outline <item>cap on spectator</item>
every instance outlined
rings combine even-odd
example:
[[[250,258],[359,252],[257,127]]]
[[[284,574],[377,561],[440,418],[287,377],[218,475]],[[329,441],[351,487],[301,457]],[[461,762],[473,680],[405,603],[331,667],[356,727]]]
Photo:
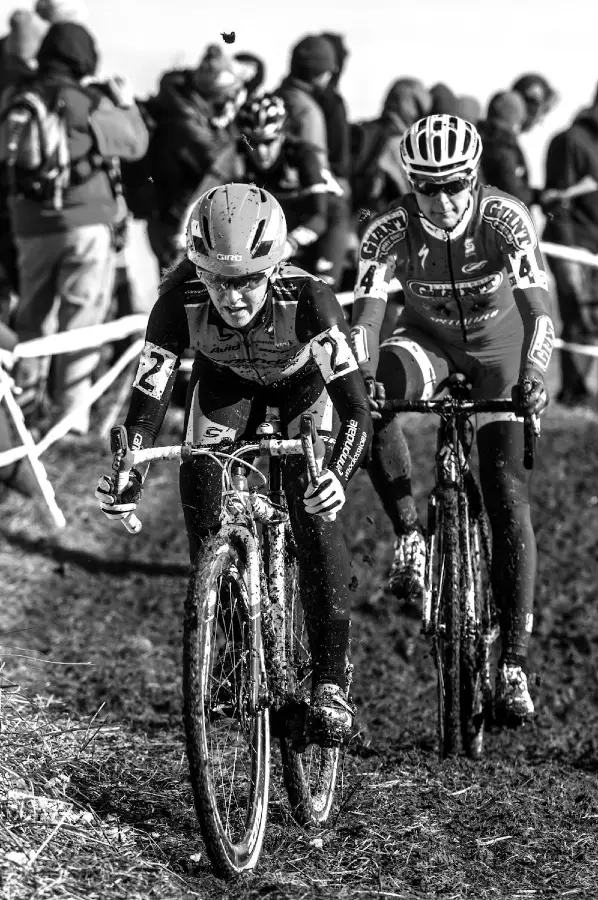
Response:
[[[527,116],[527,111],[525,101],[520,93],[513,91],[503,91],[493,95],[489,102],[487,116],[487,118],[504,123],[516,131],[520,131]]]
[[[337,67],[336,53],[330,41],[323,36],[311,35],[301,40],[292,50],[290,68],[290,74],[303,80],[308,80],[328,72],[334,72]]]
[[[207,98],[222,100],[235,97],[243,87],[243,80],[244,68],[241,63],[237,62],[226,55],[219,45],[209,45],[194,75],[194,85],[201,95]]]
[[[16,10],[9,19],[10,33],[6,36],[5,47],[7,53],[24,61],[34,60],[42,39],[44,28],[38,17],[28,10]]]
[[[83,0],[38,0],[35,7],[35,12],[43,19],[51,24],[62,22],[77,22],[85,19],[87,11]]]

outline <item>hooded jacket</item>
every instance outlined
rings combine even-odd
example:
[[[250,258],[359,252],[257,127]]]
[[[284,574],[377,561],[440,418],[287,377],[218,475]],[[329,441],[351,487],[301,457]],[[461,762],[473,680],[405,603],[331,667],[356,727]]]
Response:
[[[328,145],[326,120],[322,107],[316,98],[316,91],[313,85],[294,75],[288,74],[283,80],[275,93],[283,98],[288,113],[287,128],[290,134],[299,139],[313,145],[317,152],[321,168],[329,169],[328,156]]]
[[[63,209],[48,208],[34,200],[19,194],[9,199],[13,231],[18,236],[35,236],[92,224],[114,224],[120,213],[111,176],[114,157],[134,159],[146,153],[148,138],[147,131],[136,106],[118,106],[108,86],[95,83],[85,83],[96,71],[98,56],[94,39],[84,26],[71,22],[61,22],[50,27],[37,53],[38,71],[18,88],[39,92],[49,104],[59,97],[64,104],[71,169],[71,185],[66,189]],[[15,94],[9,91],[3,96],[3,105],[7,104]]]
[[[598,182],[598,102],[594,106],[580,112],[570,127],[553,138],[548,147],[546,159],[546,189],[563,189],[573,186],[586,176],[591,176]],[[562,203],[558,203],[546,210],[547,222],[543,236],[545,240],[587,249],[594,253],[598,253],[598,191],[593,191]]]
[[[405,131],[417,120],[429,114],[432,98],[420,80],[402,77],[391,84],[383,103],[380,116],[376,119],[358,123],[352,127],[352,155],[353,163],[352,182],[354,197],[354,208],[367,207],[371,212],[380,213],[386,211],[390,204],[411,190],[400,156],[400,142]]]
[[[338,86],[348,53],[341,35],[328,33],[322,35],[332,45],[336,59],[336,68],[327,87],[322,90],[316,89],[315,96],[324,113],[326,123],[328,158],[331,172],[338,178],[348,180],[351,162],[349,125],[347,115],[345,102]]]
[[[530,186],[528,166],[517,136],[520,132],[526,116],[526,108],[523,99],[515,92],[509,91],[495,94],[489,104],[486,120],[478,123],[477,127],[482,140],[482,147],[480,180],[514,196],[528,207],[538,201],[538,191]]]

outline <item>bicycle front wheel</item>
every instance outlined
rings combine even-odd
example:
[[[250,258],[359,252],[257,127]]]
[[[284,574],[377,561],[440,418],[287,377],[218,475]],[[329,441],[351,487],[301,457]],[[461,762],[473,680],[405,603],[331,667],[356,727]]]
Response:
[[[232,877],[256,865],[262,846],[267,814],[270,764],[269,717],[265,702],[266,680],[260,628],[261,588],[257,545],[247,529],[230,526],[222,529],[202,550],[190,578],[185,610],[183,670],[184,716],[191,781],[200,828],[208,854],[216,871],[224,877]]]
[[[446,488],[442,493],[440,502],[437,581],[438,603],[434,645],[438,684],[438,723],[440,756],[444,757],[459,753],[461,742],[460,692],[461,676],[461,560],[459,534],[459,492],[454,488]]]
[[[303,741],[306,717],[311,694],[312,668],[309,638],[300,598],[298,565],[291,538],[287,537],[285,554],[285,637],[287,692],[289,707],[288,727],[280,742],[284,781],[294,817],[300,825],[323,824],[327,821],[333,804],[340,752],[338,747],[325,748],[314,744],[305,745]]]

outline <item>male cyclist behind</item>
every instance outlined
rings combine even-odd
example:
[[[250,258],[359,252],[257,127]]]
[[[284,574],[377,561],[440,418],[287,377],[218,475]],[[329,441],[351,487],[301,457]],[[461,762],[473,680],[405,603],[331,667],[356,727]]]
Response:
[[[285,465],[285,489],[299,556],[301,594],[308,625],[314,669],[311,715],[312,736],[322,734],[328,739],[343,739],[350,731],[353,713],[347,701],[346,665],[349,637],[350,563],[340,521],[326,521],[327,514],[344,506],[346,485],[368,450],[372,429],[368,398],[351,346],[349,330],[337,299],[325,283],[290,265],[281,265],[287,236],[284,213],[275,198],[255,186],[234,183],[213,188],[200,198],[187,225],[187,257],[165,276],[150,318],[125,424],[130,448],[153,447],[165,415],[181,355],[189,347],[195,354],[187,398],[185,424],[186,440],[207,445],[226,438],[251,437],[264,418],[267,404],[279,407],[283,431],[290,437],[298,436],[302,413],[312,412],[327,450],[318,488],[308,487],[304,457],[289,457]],[[180,466],[180,491],[192,564],[205,541],[218,529],[221,506],[221,469],[204,455]],[[121,473],[119,494],[114,495],[109,477],[101,476],[96,494],[107,517],[121,519],[136,507],[148,468]]]
[[[265,94],[247,102],[239,111],[235,123],[240,132],[239,140],[227,148],[217,157],[200,185],[200,195],[213,186],[234,181],[254,184],[270,192],[282,206],[287,223],[287,242],[284,249],[284,260],[294,258],[308,271],[316,275],[315,243],[327,228],[328,188],[317,150],[310,144],[286,133],[287,112],[283,99],[275,94]]]
[[[476,182],[482,143],[474,126],[456,116],[436,115],[419,120],[404,134],[400,153],[413,190],[393,209],[373,220],[362,239],[352,330],[360,368],[365,376],[376,420],[369,474],[396,533],[395,553],[390,575],[390,589],[399,597],[422,595],[425,548],[411,491],[411,462],[398,417],[382,417],[375,411],[381,382],[389,399],[426,399],[449,373],[460,371],[468,377],[474,398],[517,397],[522,414],[539,414],[549,402],[544,380],[554,341],[554,328],[547,310],[547,280],[532,219],[524,205],[504,192]],[[509,413],[478,416],[477,440],[480,460],[480,478],[493,538],[492,588],[500,616],[502,651],[496,683],[496,718],[510,725],[532,718],[534,707],[528,689],[525,668],[532,626],[536,565],[536,544],[530,516],[530,473],[525,470],[522,420]],[[405,291],[405,305],[392,336],[378,346],[389,281],[396,276]]]

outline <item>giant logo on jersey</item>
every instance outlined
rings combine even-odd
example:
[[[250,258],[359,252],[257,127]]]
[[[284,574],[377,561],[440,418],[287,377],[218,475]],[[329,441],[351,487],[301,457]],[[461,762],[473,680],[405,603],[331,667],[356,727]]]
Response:
[[[395,246],[405,238],[408,224],[408,215],[405,209],[400,207],[386,214],[376,221],[366,233],[361,246],[360,255],[362,259],[382,259],[389,255]]]
[[[480,210],[483,220],[489,223],[492,228],[499,233],[510,246],[520,250],[537,247],[537,238],[535,228],[532,220],[525,207],[513,199],[506,197],[491,197],[484,198],[480,206]]]
[[[420,299],[448,300],[453,299],[457,296],[461,301],[470,299],[490,296],[498,290],[503,280],[503,272],[494,272],[480,278],[465,281],[447,282],[426,282],[414,280],[408,280],[407,285],[408,289]]]

